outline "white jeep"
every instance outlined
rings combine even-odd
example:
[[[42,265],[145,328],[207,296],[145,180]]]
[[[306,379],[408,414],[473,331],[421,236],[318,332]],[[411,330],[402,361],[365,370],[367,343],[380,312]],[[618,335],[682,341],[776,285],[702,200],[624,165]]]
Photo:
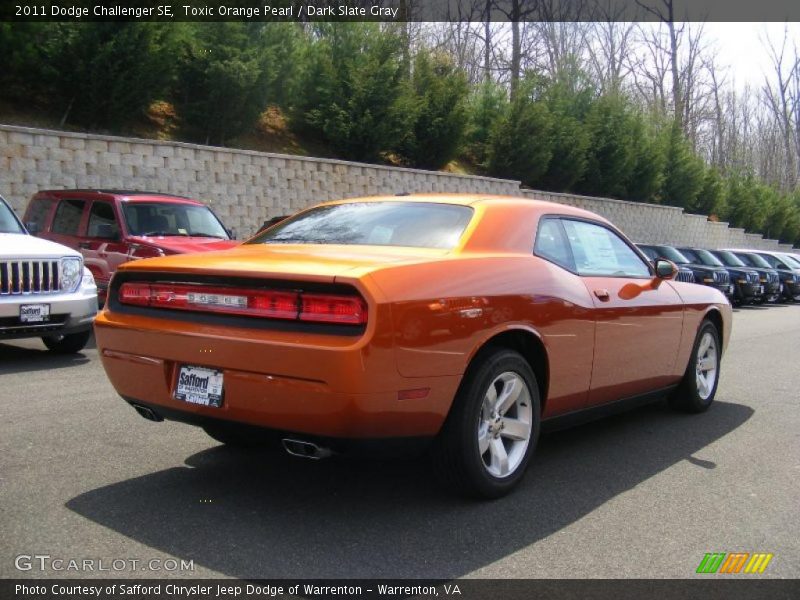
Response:
[[[49,350],[59,353],[75,353],[83,349],[90,338],[93,321],[98,309],[97,290],[92,274],[84,266],[81,254],[65,246],[31,236],[4,199],[0,195],[0,342],[10,339],[40,337]]]

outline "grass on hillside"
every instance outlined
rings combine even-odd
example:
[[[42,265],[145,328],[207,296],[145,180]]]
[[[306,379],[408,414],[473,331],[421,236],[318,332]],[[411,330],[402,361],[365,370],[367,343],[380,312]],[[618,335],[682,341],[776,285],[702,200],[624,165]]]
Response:
[[[270,106],[261,114],[253,129],[230,140],[225,147],[274,153],[325,158],[340,158],[333,148],[321,141],[294,131],[288,118],[278,106]],[[165,141],[191,141],[181,136],[180,119],[173,105],[164,101],[155,101],[148,109],[144,117],[125,130],[115,131],[92,131],[98,134],[128,136]],[[32,106],[19,106],[0,100],[0,123],[11,125],[76,132],[86,132],[88,130],[66,124],[62,125],[60,119]],[[480,168],[463,158],[450,161],[441,171],[466,175],[480,175],[485,173]],[[403,166],[398,157],[389,154],[383,157],[385,164],[392,166]]]

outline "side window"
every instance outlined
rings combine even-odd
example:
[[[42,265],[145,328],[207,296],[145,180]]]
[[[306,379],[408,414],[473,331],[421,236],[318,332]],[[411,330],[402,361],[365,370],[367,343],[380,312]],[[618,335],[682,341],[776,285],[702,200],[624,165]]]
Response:
[[[613,231],[603,226],[587,222],[564,219],[563,223],[574,258],[577,272],[581,275],[592,276],[650,277],[651,273],[647,264]]]
[[[556,218],[545,218],[540,221],[536,237],[534,249],[535,254],[564,268],[571,271],[575,271],[575,265],[567,238],[560,220]]]
[[[44,228],[47,215],[51,206],[51,202],[44,199],[37,199],[32,202],[28,210],[26,225],[33,224],[37,227],[38,231],[42,231]]]
[[[119,229],[112,205],[108,202],[96,201],[92,203],[90,211],[87,232],[88,237],[102,238],[106,239],[119,237]]]
[[[52,227],[52,232],[67,235],[78,235],[83,211],[85,204],[84,200],[67,199],[60,202],[57,208]]]

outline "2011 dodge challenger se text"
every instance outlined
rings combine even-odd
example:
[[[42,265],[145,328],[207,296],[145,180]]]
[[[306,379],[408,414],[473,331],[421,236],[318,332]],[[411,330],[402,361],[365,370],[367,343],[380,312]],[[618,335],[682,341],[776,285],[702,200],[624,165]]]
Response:
[[[609,222],[592,213],[567,206],[512,197],[430,194],[352,199],[320,204],[266,229],[237,248],[198,255],[169,256],[123,264],[111,282],[108,303],[94,325],[104,367],[117,392],[141,414],[154,421],[170,419],[194,423],[222,443],[247,445],[256,439],[281,442],[288,452],[313,458],[368,450],[429,451],[445,482],[475,497],[499,497],[519,483],[534,451],[542,424],[564,424],[639,402],[666,397],[675,409],[698,413],[708,408],[716,394],[722,354],[730,338],[731,306],[717,289],[672,280],[677,267],[664,259],[652,263]]]

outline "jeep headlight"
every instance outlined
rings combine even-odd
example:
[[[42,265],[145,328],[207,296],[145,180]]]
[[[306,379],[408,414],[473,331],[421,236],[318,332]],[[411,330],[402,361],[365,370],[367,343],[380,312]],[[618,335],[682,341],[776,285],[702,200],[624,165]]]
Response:
[[[83,274],[81,282],[81,287],[91,287],[96,286],[95,280],[92,273],[88,268],[84,266],[83,269]]]
[[[76,291],[81,282],[83,275],[82,262],[81,258],[75,257],[65,257],[60,260],[60,286],[61,290],[70,293]]]

